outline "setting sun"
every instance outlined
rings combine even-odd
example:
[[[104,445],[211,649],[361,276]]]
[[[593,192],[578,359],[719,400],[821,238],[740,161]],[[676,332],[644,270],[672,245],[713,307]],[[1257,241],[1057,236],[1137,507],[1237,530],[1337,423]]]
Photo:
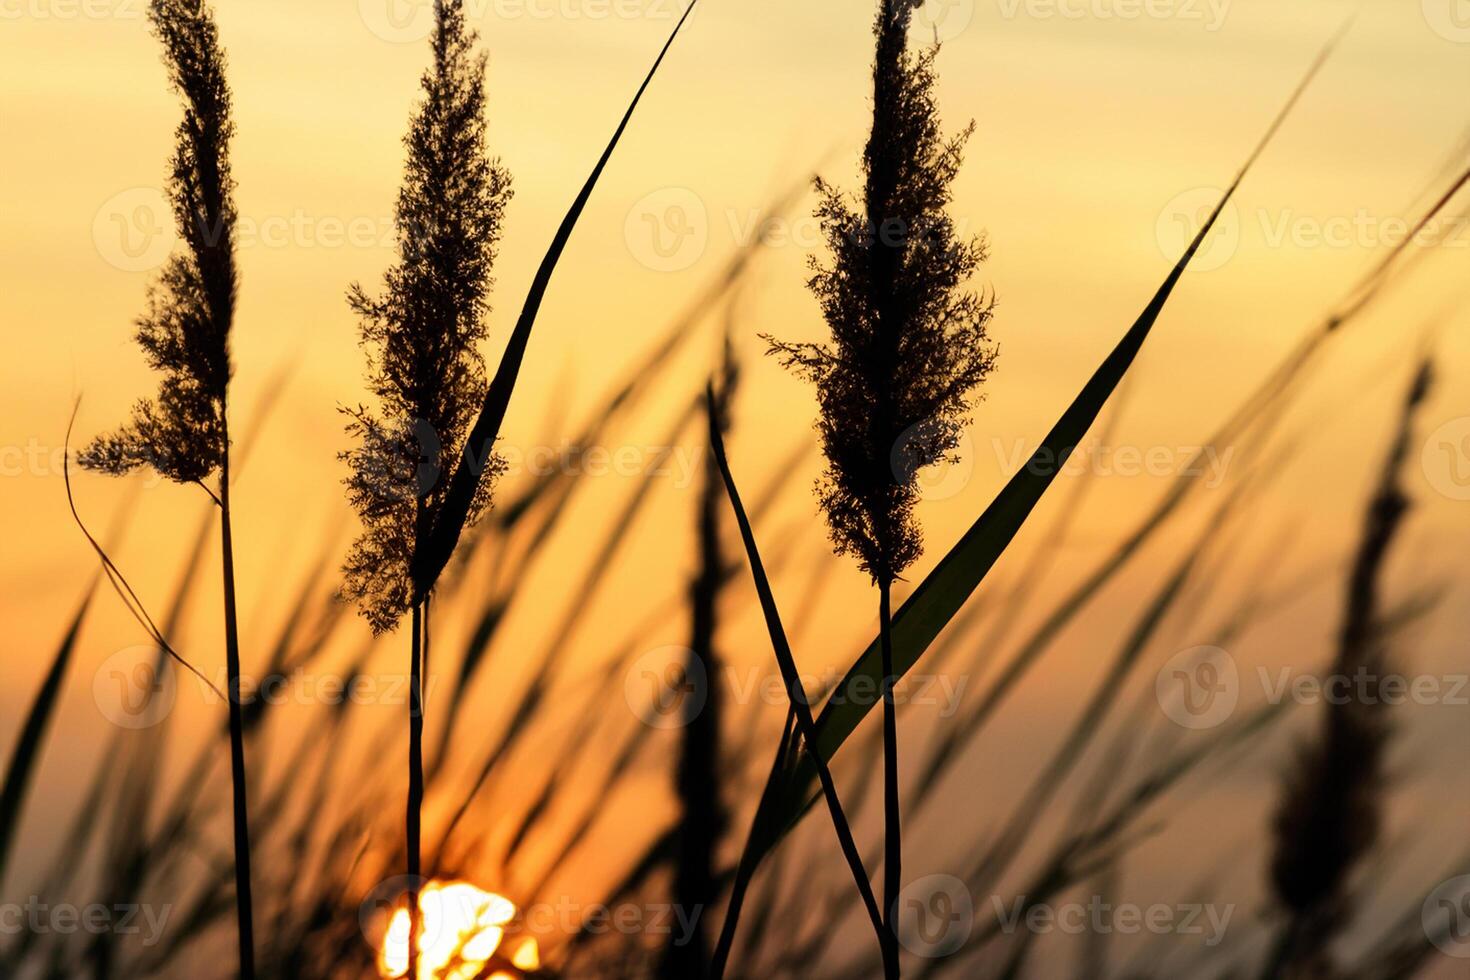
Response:
[[[501,948],[507,926],[515,917],[518,909],[510,900],[463,882],[438,882],[427,885],[418,898],[423,921],[419,944],[418,980],[471,980],[482,975]],[[394,911],[377,961],[382,977],[401,978],[408,973],[410,920],[407,907]],[[539,944],[529,936],[518,943],[509,962],[521,971],[539,969]],[[518,975],[502,969],[493,975],[508,980]]]

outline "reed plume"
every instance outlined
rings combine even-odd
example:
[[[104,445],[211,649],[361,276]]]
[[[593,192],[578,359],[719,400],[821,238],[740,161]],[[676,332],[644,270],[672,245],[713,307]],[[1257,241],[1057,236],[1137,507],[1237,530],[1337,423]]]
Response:
[[[704,697],[700,702],[686,698],[679,755],[673,779],[681,808],[673,873],[673,902],[687,914],[714,908],[721,891],[717,852],[730,818],[720,792],[720,774],[724,769],[721,750],[721,727],[724,711],[720,653],[717,648],[718,614],[728,560],[722,547],[721,497],[725,489],[713,449],[706,456],[696,519],[699,565],[688,592],[690,612],[690,644],[685,676],[704,678]],[[668,980],[697,980],[711,976],[713,948],[708,932],[707,915],[701,915],[686,941],[667,944],[660,966],[660,975]],[[710,408],[713,425],[728,433],[731,405],[739,375],[727,335],[720,381]]]
[[[821,413],[817,427],[828,464],[817,490],[837,553],[854,555],[879,589],[884,708],[885,856],[884,914],[889,927],[890,961],[897,961],[892,919],[901,883],[901,838],[891,619],[891,585],[922,553],[922,534],[913,510],[920,498],[919,471],[955,457],[966,417],[995,362],[997,352],[986,334],[993,303],[966,286],[987,255],[984,237],[963,235],[945,211],[973,123],[951,139],[942,135],[934,93],[937,46],[913,53],[906,42],[913,10],[909,0],[882,0],[875,26],[872,129],[860,163],[865,187],[857,200],[818,178],[818,216],[830,255],[827,265],[814,258],[809,283],[833,337],[829,344],[787,343],[769,339],[770,349],[785,365],[815,383]]]
[[[411,611],[409,792],[406,819],[409,882],[419,878],[423,767],[423,672],[429,644],[429,593],[416,590],[411,572],[441,507],[448,481],[441,479],[444,466],[462,455],[467,431],[487,387],[485,364],[477,346],[486,338],[487,301],[504,209],[511,195],[509,173],[487,155],[485,113],[486,54],[474,52],[478,35],[467,28],[463,0],[438,0],[431,42],[433,64],[422,76],[423,97],[413,113],[405,141],[408,161],[395,209],[399,260],[386,272],[382,296],[372,297],[354,283],[348,301],[360,320],[363,345],[369,352],[368,386],[379,403],[376,411],[363,407],[347,410],[356,447],[341,455],[349,463],[348,496],[364,527],[345,563],[344,596],[356,601],[375,632],[391,631]],[[488,506],[492,482],[504,464],[489,449],[475,464],[480,475],[470,517]],[[419,921],[416,888],[410,891],[410,976],[415,973]]]
[[[157,396],[137,402],[129,421],[112,434],[98,438],[78,456],[81,466],[117,476],[147,465],[171,481],[200,485],[220,509],[237,916],[240,974],[247,979],[255,975],[247,792],[230,498],[230,445],[227,404],[231,375],[230,338],[237,293],[234,228],[236,214],[228,145],[234,133],[226,63],[212,9],[200,0],[153,0],[147,11],[153,31],[162,44],[169,81],[184,103],[184,116],[178,125],[166,189],[183,249],[170,256],[148,294],[146,311],[137,319],[137,339],[151,367],[163,374]],[[205,481],[217,477],[217,488],[211,491]]]
[[[1300,746],[1275,817],[1271,880],[1275,897],[1288,916],[1264,976],[1306,980],[1332,980],[1340,975],[1330,947],[1354,911],[1349,878],[1379,842],[1386,804],[1387,752],[1394,731],[1382,685],[1390,669],[1381,592],[1385,566],[1391,548],[1410,509],[1401,474],[1412,444],[1416,412],[1429,394],[1433,371],[1427,361],[1416,373],[1404,405],[1399,429],[1386,459],[1376,493],[1370,503],[1349,580],[1344,616],[1330,677],[1346,683],[1349,696],[1330,699],[1315,738]]]

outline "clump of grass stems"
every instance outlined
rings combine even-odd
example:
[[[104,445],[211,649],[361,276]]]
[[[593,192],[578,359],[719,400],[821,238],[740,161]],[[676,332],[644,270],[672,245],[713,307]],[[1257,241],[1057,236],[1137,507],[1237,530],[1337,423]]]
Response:
[[[833,336],[831,345],[771,342],[771,351],[815,384],[822,415],[818,427],[828,466],[818,492],[838,554],[854,554],[879,591],[884,740],[886,975],[897,977],[898,944],[893,920],[902,882],[901,809],[891,621],[892,584],[922,553],[922,535],[913,512],[920,497],[919,470],[955,456],[967,413],[995,363],[996,351],[986,334],[993,303],[965,287],[986,255],[983,238],[962,238],[945,210],[973,124],[949,140],[941,136],[934,91],[936,46],[916,55],[907,48],[913,8],[909,0],[881,0],[875,27],[872,128],[862,159],[864,186],[860,200],[851,200],[820,179],[818,216],[832,257],[829,267],[814,262],[810,284]]]
[[[119,476],[147,465],[174,482],[200,485],[219,505],[233,804],[234,855],[240,974],[247,979],[255,975],[247,790],[240,683],[240,657],[230,500],[230,451],[228,391],[231,374],[230,344],[237,290],[234,230],[236,215],[228,144],[235,133],[223,54],[212,9],[200,0],[153,0],[147,11],[153,30],[162,44],[170,82],[186,103],[184,118],[178,125],[167,190],[184,250],[171,255],[150,292],[147,311],[137,320],[137,339],[153,368],[164,374],[157,397],[137,403],[130,421],[115,433],[95,440],[78,458],[83,467]],[[210,490],[204,481],[217,476],[216,490]]]
[[[809,698],[792,653],[754,535],[752,525],[743,504],[725,452],[715,394],[712,386],[707,394],[710,441],[745,548],[752,575],[794,719],[795,731],[809,747],[815,744],[816,729]],[[878,940],[886,975],[897,970],[897,946],[878,905],[833,778],[825,761],[813,751],[818,779],[842,851]],[[740,907],[732,900],[710,971],[715,978],[723,977],[732,945]],[[739,895],[754,869],[749,863],[755,852],[748,845],[735,883]],[[756,828],[761,829],[761,813],[757,813]],[[784,759],[778,754],[777,772]]]
[[[331,925],[341,926],[343,909],[332,903],[339,893],[346,893],[346,882],[362,856],[361,851],[354,858],[354,849],[359,839],[353,831],[371,818],[375,805],[392,796],[375,790],[364,795],[361,805],[350,800],[351,812],[344,814],[332,811],[331,826],[323,825],[322,829],[331,840],[330,846],[324,848],[319,858],[320,868],[332,871],[327,880],[302,897],[302,915],[281,915],[279,922],[300,925],[300,929],[292,928],[288,934],[271,937],[270,941],[279,951],[269,961],[262,959],[262,971],[271,975],[276,964],[281,967],[280,975],[295,975],[304,959],[293,959],[293,955],[310,946],[315,954],[310,961],[317,966],[305,968],[301,975],[326,975],[334,957],[324,954],[333,942],[325,937],[329,934],[345,942],[356,942],[355,931],[356,925],[350,904],[347,909],[346,929],[328,930]],[[663,833],[646,852],[637,856],[632,870],[620,885],[646,879],[653,869],[674,868],[678,853],[671,843],[675,838]],[[155,835],[150,843],[152,859],[169,857],[180,849],[167,847],[167,838]],[[788,746],[784,743],[769,783],[789,770],[792,759]],[[808,949],[795,958],[786,957],[781,962],[807,976],[806,966],[789,966],[793,963],[816,964]],[[192,918],[190,922],[208,922],[217,907],[212,903],[200,908],[197,918]],[[160,953],[148,958],[149,965],[167,962],[165,954]],[[327,736],[329,745],[342,749],[341,739],[329,732]],[[1077,872],[1068,868],[1061,879],[1075,880]],[[1359,972],[1354,976],[1387,976],[1387,973]],[[334,974],[342,975],[344,964],[337,962]],[[303,861],[290,861],[290,867],[303,867]],[[610,960],[606,963],[610,972],[619,965]],[[191,822],[204,814],[202,810],[195,810]],[[321,806],[310,808],[319,814],[326,812]],[[843,897],[853,898],[849,888],[842,893]],[[283,785],[273,796],[288,792]],[[262,812],[256,817],[263,823],[267,814]],[[789,717],[787,742],[791,737],[789,730],[793,722]],[[61,940],[52,939],[50,944],[55,948]],[[828,909],[823,908],[824,917],[831,919]],[[489,543],[493,546],[499,543],[493,538]],[[263,944],[264,934],[275,930],[263,929]],[[147,874],[158,874],[150,868]],[[1018,955],[1012,963],[1021,962]],[[323,916],[336,915],[334,920]],[[1108,822],[1104,813],[1102,822]],[[188,942],[181,938],[178,943]],[[59,961],[53,957],[53,964]]]

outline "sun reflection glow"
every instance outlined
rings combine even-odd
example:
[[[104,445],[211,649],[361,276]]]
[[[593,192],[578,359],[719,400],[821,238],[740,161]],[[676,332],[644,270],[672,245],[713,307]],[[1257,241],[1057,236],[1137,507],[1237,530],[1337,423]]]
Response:
[[[508,963],[500,952],[506,928],[515,918],[518,910],[512,901],[464,882],[433,882],[424,887],[419,896],[422,922],[418,945],[419,953],[417,980],[472,980],[485,974],[487,967],[514,966],[517,970],[534,971],[540,968],[539,945],[533,936],[517,941]],[[410,918],[406,906],[393,912],[378,958],[378,966],[383,978],[399,978],[408,975]],[[514,971],[497,969],[492,975],[496,980],[520,980]]]

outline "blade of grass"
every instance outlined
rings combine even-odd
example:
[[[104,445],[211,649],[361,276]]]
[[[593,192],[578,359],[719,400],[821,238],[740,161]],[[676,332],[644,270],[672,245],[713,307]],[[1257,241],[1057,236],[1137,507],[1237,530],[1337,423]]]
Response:
[[[3,887],[8,861],[15,841],[22,806],[39,758],[46,731],[59,700],[62,684],[84,622],[100,582],[100,575],[93,578],[52,660],[51,666],[27,713],[19,738],[11,754],[0,793],[0,887]]]
[[[601,175],[618,144],[647,88],[698,1],[691,0],[634,96],[603,153],[564,218],[534,278],[522,310],[486,395],[480,412],[466,440],[464,457],[455,466],[437,519],[413,571],[417,600],[428,594],[452,556],[464,528],[478,488],[483,465],[490,460],[544,296],[567,243]]]
[[[740,498],[725,452],[716,396],[712,387],[708,391],[710,445],[721,473],[747,554],[774,650],[787,690],[788,698],[796,716],[797,729],[808,746],[840,844],[876,933],[887,967],[896,969],[896,964],[887,964],[891,946],[886,940],[886,929],[863,864],[841,806],[836,787],[824,758],[815,750],[816,728],[802,680],[787,640],[772,591],[766,576],[750,522]],[[711,973],[716,978],[722,977],[729,951],[723,943],[712,964]]]

